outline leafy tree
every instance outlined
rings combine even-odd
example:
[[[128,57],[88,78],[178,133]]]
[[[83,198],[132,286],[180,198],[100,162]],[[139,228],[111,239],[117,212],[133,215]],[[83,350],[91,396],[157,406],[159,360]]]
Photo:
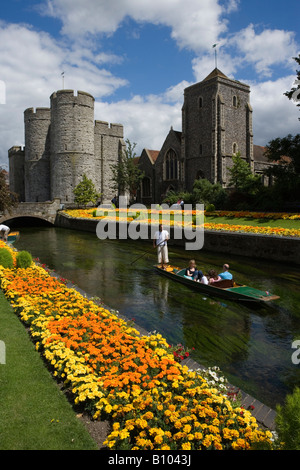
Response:
[[[290,134],[285,137],[271,140],[266,147],[265,155],[267,156],[270,161],[278,163],[267,170],[266,169],[266,174],[275,178],[275,185],[278,192],[282,194],[282,198],[292,200],[299,200],[300,196],[300,134],[293,136]]]
[[[79,204],[87,205],[89,202],[96,203],[100,196],[100,194],[96,191],[95,186],[91,179],[87,178],[86,174],[84,174],[82,180],[76,187],[73,191],[73,192],[75,196],[75,201],[78,205]]]
[[[18,198],[16,193],[10,191],[9,187],[6,181],[5,170],[0,167],[0,211],[2,212],[6,212],[6,211],[10,213],[13,208],[18,202]]]
[[[236,153],[238,154],[232,156],[233,166],[230,168],[228,168],[230,175],[229,185],[239,191],[250,194],[254,194],[260,189],[261,185],[260,176],[252,174],[251,168],[248,162],[241,158],[240,153]]]
[[[292,87],[290,91],[287,91],[283,94],[285,95],[291,100],[297,102],[297,107],[300,107],[300,70],[296,70],[297,76],[297,78],[294,83],[296,86]],[[300,65],[300,53],[298,57],[294,57],[293,59]],[[300,118],[298,118],[299,119],[300,121]]]
[[[209,203],[213,205],[217,208],[224,205],[227,198],[227,193],[222,187],[220,183],[212,184],[209,180],[202,178],[204,179],[198,179],[194,181],[193,190],[193,198],[195,203],[204,204],[206,207]]]
[[[112,178],[113,188],[121,194],[128,192],[131,199],[136,195],[136,192],[144,175],[138,167],[135,162],[136,155],[134,151],[137,144],[135,143],[131,143],[128,138],[125,142],[126,142],[126,147],[119,159],[118,163],[111,165],[112,173]]]

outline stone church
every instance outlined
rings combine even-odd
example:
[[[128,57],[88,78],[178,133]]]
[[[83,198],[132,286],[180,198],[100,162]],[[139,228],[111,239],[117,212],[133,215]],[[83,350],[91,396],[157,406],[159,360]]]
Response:
[[[191,192],[195,179],[205,178],[214,184],[218,182],[226,189],[229,185],[229,174],[228,170],[232,165],[232,155],[238,152],[250,165],[252,172],[263,175],[263,171],[269,164],[263,153],[265,148],[253,145],[252,116],[252,108],[250,104],[250,87],[246,84],[230,79],[216,67],[204,80],[186,88],[184,92],[184,101],[182,109],[182,131],[175,131],[172,127],[159,151],[144,149],[137,162],[138,166],[145,173],[137,199],[145,205],[161,202],[169,190]]]

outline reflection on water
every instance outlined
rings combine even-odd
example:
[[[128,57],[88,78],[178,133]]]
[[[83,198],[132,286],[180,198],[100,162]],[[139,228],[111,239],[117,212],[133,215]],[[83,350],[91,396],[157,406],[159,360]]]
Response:
[[[282,403],[286,393],[290,393],[295,385],[300,385],[300,366],[294,365],[291,360],[293,340],[300,338],[300,294],[299,289],[300,269],[273,263],[259,262],[246,258],[233,257],[225,260],[219,255],[202,252],[186,252],[181,248],[169,246],[169,254],[172,264],[184,267],[190,258],[195,257],[199,267],[204,271],[212,267],[219,271],[224,262],[229,262],[236,280],[281,296],[274,307],[250,305],[210,298],[159,275],[151,268],[156,261],[155,252],[151,252],[151,245],[145,242],[99,240],[94,234],[54,228],[37,227],[33,228],[21,228],[21,236],[15,247],[30,251],[33,255],[91,295],[100,297],[105,304],[125,315],[149,331],[159,331],[172,345],[180,342],[191,348],[195,348],[193,356],[196,361],[207,366],[218,365],[231,382],[266,404],[273,407],[278,403]]]

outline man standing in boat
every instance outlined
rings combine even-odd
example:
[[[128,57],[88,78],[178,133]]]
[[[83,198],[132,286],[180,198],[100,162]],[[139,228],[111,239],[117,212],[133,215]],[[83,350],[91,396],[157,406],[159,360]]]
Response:
[[[165,270],[165,264],[169,264],[168,253],[168,249],[167,242],[169,239],[169,234],[167,230],[164,230],[162,224],[159,224],[159,230],[155,233],[153,241],[153,247],[157,247],[157,249],[158,263],[161,264],[161,268]]]

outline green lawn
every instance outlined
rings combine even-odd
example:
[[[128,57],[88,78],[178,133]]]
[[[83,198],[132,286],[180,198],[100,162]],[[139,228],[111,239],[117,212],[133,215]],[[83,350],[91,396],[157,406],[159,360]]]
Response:
[[[2,291],[0,289],[0,340],[5,343],[5,356],[0,355],[0,450],[96,450],[97,446],[90,436],[83,424],[77,417],[73,409],[45,366],[39,354],[36,350],[24,326],[20,321],[7,301]]]
[[[272,227],[278,227],[290,229],[300,229],[300,220],[275,219],[266,219],[268,218],[255,219],[243,217],[239,218],[229,217],[205,216],[205,223],[223,224],[238,225],[245,225],[261,227],[265,226]]]

